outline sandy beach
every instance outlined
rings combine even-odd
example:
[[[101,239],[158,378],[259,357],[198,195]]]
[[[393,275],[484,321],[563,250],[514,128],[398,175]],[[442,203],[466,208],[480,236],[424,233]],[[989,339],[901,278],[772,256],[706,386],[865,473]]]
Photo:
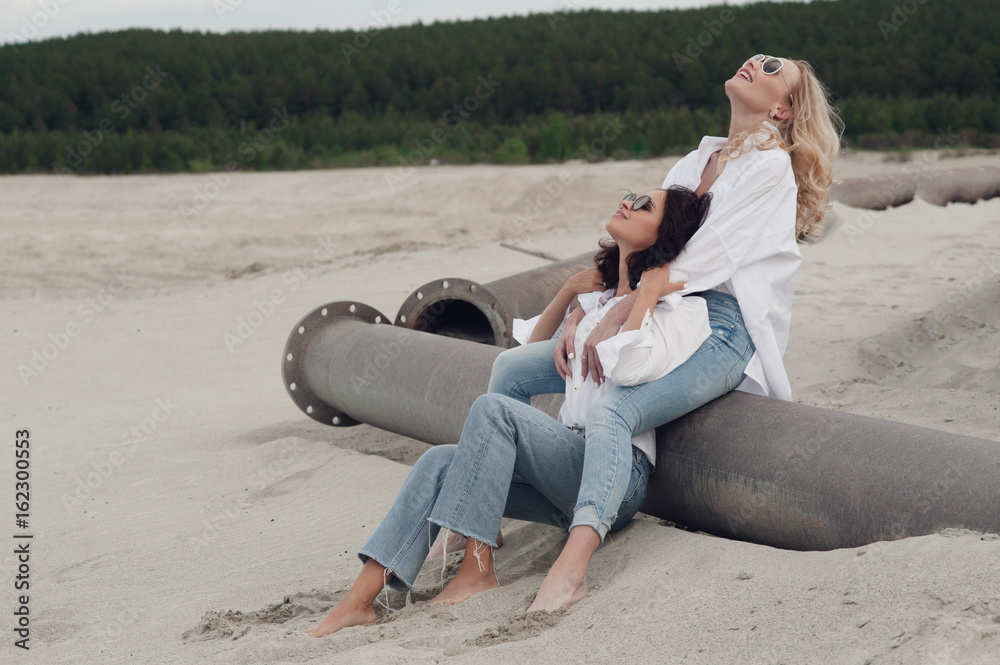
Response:
[[[282,349],[295,321],[322,303],[359,300],[392,317],[411,290],[435,278],[460,277],[486,282],[548,263],[511,245],[566,258],[594,248],[623,189],[656,189],[677,158],[657,160],[502,167],[490,165],[421,167],[398,180],[395,168],[295,172],[108,177],[13,176],[0,178],[0,356],[7,373],[0,410],[9,442],[17,430],[31,430],[31,485],[30,658],[36,663],[515,663],[620,662],[820,664],[1000,663],[1000,536],[957,531],[828,552],[792,552],[686,531],[642,515],[601,547],[590,566],[590,595],[567,611],[525,618],[524,612],[567,536],[553,527],[506,520],[496,567],[501,586],[449,609],[425,604],[443,585],[441,560],[425,565],[410,601],[392,591],[378,622],[316,640],[295,635],[326,613],[361,570],[355,554],[381,520],[426,444],[367,426],[328,428],[304,416],[287,396],[279,374]],[[835,203],[824,240],[803,249],[785,365],[797,402],[1000,441],[1000,199],[937,207],[920,200],[886,211],[860,211]],[[836,178],[998,164],[997,153],[971,151],[959,157],[919,151],[904,163],[877,153],[849,153],[837,159]],[[12,642],[17,558],[9,539],[0,550],[5,635]],[[6,445],[0,463],[3,496],[14,495],[14,446]],[[455,574],[461,554],[449,555],[443,579]],[[15,511],[8,499],[1,515],[12,525]]]

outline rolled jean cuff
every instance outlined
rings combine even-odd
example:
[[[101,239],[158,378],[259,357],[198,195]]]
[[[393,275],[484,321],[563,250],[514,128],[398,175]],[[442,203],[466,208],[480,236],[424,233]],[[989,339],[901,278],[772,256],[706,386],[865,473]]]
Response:
[[[589,526],[597,532],[600,538],[602,545],[607,534],[617,518],[617,513],[610,515],[602,521],[596,506],[596,501],[592,500],[588,500],[580,503],[574,508],[574,514],[573,519],[569,527],[569,531],[576,526]]]
[[[496,534],[499,529],[495,530],[489,538],[484,537],[471,533],[469,529],[461,528],[457,528],[452,525],[434,517],[429,517],[427,521],[437,525],[442,529],[446,529],[451,532],[456,533],[466,538],[470,538],[488,545],[495,549],[498,547],[496,540]]]
[[[388,586],[394,590],[402,593],[406,593],[413,590],[413,586],[419,569],[410,575],[407,571],[399,571],[391,568],[373,554],[361,549],[357,554],[362,563],[366,563],[369,558],[373,559],[385,568],[394,577],[388,581]]]

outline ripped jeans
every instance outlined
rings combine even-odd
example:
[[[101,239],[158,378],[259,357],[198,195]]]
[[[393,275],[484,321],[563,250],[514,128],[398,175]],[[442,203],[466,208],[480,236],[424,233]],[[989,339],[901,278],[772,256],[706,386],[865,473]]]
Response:
[[[545,523],[565,529],[570,526],[584,471],[585,435],[558,422],[543,412],[509,396],[488,394],[478,397],[469,413],[458,445],[438,445],[423,454],[408,475],[390,511],[358,555],[364,563],[370,556],[395,575],[389,586],[403,593],[410,589],[441,527],[495,547],[502,517]],[[630,478],[611,532],[626,525],[644,501],[651,465],[643,452],[633,449]]]
[[[633,510],[623,502],[633,488],[628,461],[638,455],[644,459],[646,455],[631,445],[631,437],[671,421],[735,389],[744,380],[744,371],[755,350],[736,299],[728,294],[712,290],[696,294],[707,301],[711,335],[686,362],[662,378],[634,386],[614,386],[588,408],[586,422],[586,452],[579,494],[574,504],[570,526],[588,525],[595,529],[603,541],[606,533],[626,515],[630,518],[640,506]],[[495,359],[488,390],[529,404],[531,395],[565,392],[565,383],[556,371],[553,355],[558,340],[549,340],[506,350]]]

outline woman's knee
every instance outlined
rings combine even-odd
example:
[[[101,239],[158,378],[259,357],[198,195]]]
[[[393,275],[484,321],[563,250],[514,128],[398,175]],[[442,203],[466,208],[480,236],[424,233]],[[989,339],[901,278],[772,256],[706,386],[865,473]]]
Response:
[[[488,390],[489,393],[510,394],[516,387],[516,383],[514,380],[517,375],[517,369],[519,358],[517,352],[519,347],[514,349],[508,349],[499,354],[495,359],[492,366]]]
[[[498,393],[486,393],[477,397],[470,410],[470,417],[474,416],[490,417],[495,413],[502,409],[507,402],[511,399],[509,396]]]
[[[451,463],[458,446],[454,444],[436,445],[424,452],[414,465],[413,469],[410,473],[419,473],[425,475],[437,476],[443,477]]]

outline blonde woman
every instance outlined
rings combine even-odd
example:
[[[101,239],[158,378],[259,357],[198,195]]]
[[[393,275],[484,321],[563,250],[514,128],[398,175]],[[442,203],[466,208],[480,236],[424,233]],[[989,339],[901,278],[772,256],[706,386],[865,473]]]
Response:
[[[839,150],[841,122],[828,101],[826,90],[807,62],[758,54],[748,59],[724,85],[732,110],[728,137],[704,137],[698,149],[685,156],[667,175],[662,188],[678,184],[714,198],[707,220],[668,269],[673,286],[681,295],[696,294],[707,300],[712,334],[689,360],[663,378],[636,386],[615,385],[587,410],[585,426],[586,452],[581,486],[565,547],[546,577],[529,610],[553,610],[576,603],[587,594],[586,569],[591,558],[617,520],[628,487],[634,454],[632,438],[689,412],[734,389],[790,401],[792,392],[781,360],[788,340],[792,299],[801,257],[796,243],[819,237],[832,177],[831,161]],[[600,385],[605,379],[596,346],[617,333],[637,302],[636,294],[623,298],[594,329],[580,349],[574,347],[575,328],[585,313],[579,308],[569,316],[560,338],[507,350],[496,359],[489,390],[527,402],[532,394],[560,393],[572,375],[569,363],[578,353],[583,377]],[[443,545],[450,552],[465,545],[458,539]]]

